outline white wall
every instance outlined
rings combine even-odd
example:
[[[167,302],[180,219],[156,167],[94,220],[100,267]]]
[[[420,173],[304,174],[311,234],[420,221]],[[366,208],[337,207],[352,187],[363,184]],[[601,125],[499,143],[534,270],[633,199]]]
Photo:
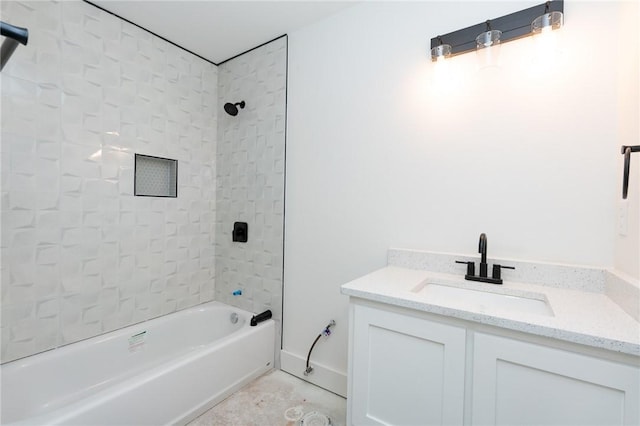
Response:
[[[18,48],[2,72],[2,260],[2,358],[4,362],[93,336],[204,302],[214,298],[215,174],[217,67],[85,2],[2,2],[2,20],[30,29],[29,45]],[[178,198],[134,197],[134,153],[178,159]]]
[[[333,337],[317,345],[311,360],[340,374],[346,372],[347,346],[347,298],[340,295],[339,285],[385,265],[388,247],[416,248],[436,251],[475,254],[479,233],[488,233],[488,256],[605,266],[614,265],[615,218],[620,189],[620,131],[630,131],[627,124],[618,125],[620,96],[629,96],[627,110],[637,109],[638,95],[617,80],[626,49],[609,53],[612,41],[637,33],[638,20],[619,23],[619,3],[565,1],[566,26],[561,31],[554,62],[541,67],[536,61],[537,41],[526,39],[504,44],[500,50],[500,68],[479,69],[475,52],[453,58],[445,75],[438,75],[428,56],[429,38],[540,3],[528,2],[366,2],[289,35],[289,64],[285,247],[284,352],[303,360],[318,331],[332,318],[338,322]],[[322,369],[308,379],[326,384]],[[595,29],[606,28],[607,38]],[[297,364],[291,373],[303,373]]]
[[[640,89],[640,69],[639,65],[640,47],[640,4],[636,2],[627,2],[622,4],[619,11],[619,24],[630,29],[624,43],[617,44],[621,64],[617,67],[618,77],[618,103],[617,107],[619,114],[617,123],[618,127],[618,145],[640,145],[640,108],[638,100]],[[623,201],[619,194],[616,201],[617,216],[616,221],[617,225],[626,218],[626,233],[616,228],[614,267],[640,283],[640,153],[634,153],[631,159],[628,199]],[[621,155],[618,161],[618,171],[617,178],[620,185],[622,181],[623,159]]]

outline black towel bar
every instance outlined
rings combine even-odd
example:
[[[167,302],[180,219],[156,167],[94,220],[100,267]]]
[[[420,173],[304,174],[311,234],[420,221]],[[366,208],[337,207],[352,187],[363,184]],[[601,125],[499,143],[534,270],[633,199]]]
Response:
[[[630,165],[630,161],[631,153],[636,152],[640,152],[640,145],[630,146],[623,145],[621,148],[621,152],[624,156],[623,186],[622,191],[623,199],[627,199],[628,187],[629,181]]]

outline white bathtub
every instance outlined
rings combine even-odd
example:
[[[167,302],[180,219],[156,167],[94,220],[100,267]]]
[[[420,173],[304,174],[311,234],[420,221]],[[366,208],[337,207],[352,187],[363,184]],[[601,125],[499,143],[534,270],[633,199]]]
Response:
[[[183,424],[193,419],[244,385],[273,367],[275,322],[268,320],[253,327],[249,327],[250,313],[216,302],[210,302],[202,305],[26,358],[5,364],[0,367],[1,393],[1,425],[156,425]],[[233,312],[237,314],[238,320],[234,325],[231,320]]]

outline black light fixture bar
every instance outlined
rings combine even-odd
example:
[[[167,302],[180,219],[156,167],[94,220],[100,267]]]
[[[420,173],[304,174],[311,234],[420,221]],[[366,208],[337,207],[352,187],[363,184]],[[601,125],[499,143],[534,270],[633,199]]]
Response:
[[[451,46],[451,56],[476,50],[476,37],[482,33],[487,31],[489,25],[491,30],[499,30],[503,32],[499,41],[504,42],[528,36],[531,32],[531,24],[538,17],[544,14],[556,11],[563,12],[564,0],[557,0],[544,3],[507,15],[498,18],[492,19],[449,33],[431,38],[431,49],[442,44],[447,44]]]

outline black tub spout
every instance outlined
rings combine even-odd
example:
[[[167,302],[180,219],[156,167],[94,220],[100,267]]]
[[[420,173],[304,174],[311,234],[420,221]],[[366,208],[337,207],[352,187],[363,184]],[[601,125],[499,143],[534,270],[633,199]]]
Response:
[[[255,326],[259,323],[267,320],[271,318],[272,318],[272,313],[269,309],[265,311],[252,317],[250,323],[251,326]]]

